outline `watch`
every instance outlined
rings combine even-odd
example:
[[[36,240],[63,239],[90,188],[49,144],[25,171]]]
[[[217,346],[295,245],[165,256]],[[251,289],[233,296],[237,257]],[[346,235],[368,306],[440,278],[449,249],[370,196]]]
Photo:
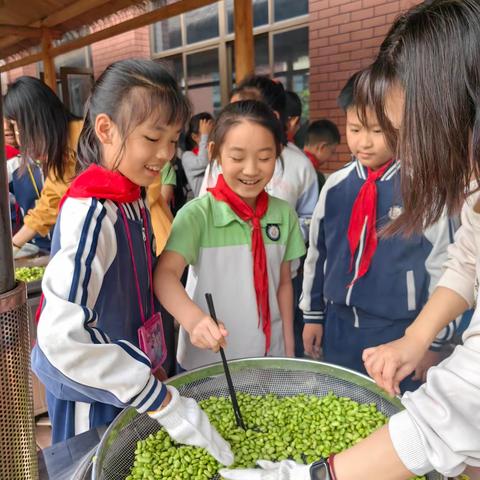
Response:
[[[310,474],[311,480],[334,480],[330,473],[330,469],[327,460],[321,458],[321,459],[311,464],[310,470]]]

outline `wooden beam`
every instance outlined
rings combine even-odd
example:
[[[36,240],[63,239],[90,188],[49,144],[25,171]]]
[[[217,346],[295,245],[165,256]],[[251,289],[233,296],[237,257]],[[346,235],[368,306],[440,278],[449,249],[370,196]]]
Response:
[[[235,37],[234,41],[235,57],[235,78],[237,84],[243,80],[247,75],[254,73],[255,69],[254,52],[253,23],[253,13],[252,0],[234,0],[234,25]]]
[[[57,88],[56,83],[56,73],[54,61],[53,57],[51,55],[51,46],[52,46],[50,33],[48,29],[44,29],[43,33],[42,42],[42,59],[44,67],[44,81],[55,93]]]
[[[33,27],[23,26],[16,25],[0,24],[0,35],[13,35],[22,37],[26,37],[41,38],[42,36],[42,29]]]
[[[126,32],[132,30],[146,26],[158,21],[164,20],[216,2],[219,0],[180,0],[175,3],[167,5],[156,10],[141,15],[120,23],[86,36],[71,41],[50,49],[50,55],[55,56],[66,53]],[[2,72],[38,61],[38,53],[0,66],[0,72]]]
[[[37,21],[30,24],[28,28],[54,27],[81,15],[86,12],[104,5],[112,0],[83,0],[74,2],[68,6],[50,15],[41,21]],[[25,35],[20,35],[15,32],[11,32],[11,36],[0,39],[0,49],[6,47],[19,41],[20,37],[25,37]]]

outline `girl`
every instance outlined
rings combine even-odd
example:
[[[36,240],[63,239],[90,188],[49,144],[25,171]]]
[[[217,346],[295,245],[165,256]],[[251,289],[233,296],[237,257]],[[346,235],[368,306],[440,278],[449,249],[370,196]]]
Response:
[[[218,355],[203,349],[215,347],[210,331],[214,330],[215,323],[206,313],[205,293],[209,292],[213,294],[217,314],[224,323],[219,332],[224,336],[230,333],[226,354],[229,359],[252,356],[283,355],[293,356],[293,312],[290,261],[302,256],[305,249],[294,211],[282,200],[269,196],[263,189],[272,177],[281,147],[282,129],[273,112],[264,103],[249,100],[231,104],[222,111],[212,132],[212,141],[209,147],[211,158],[217,159],[224,174],[219,176],[216,186],[205,195],[190,202],[176,215],[165,251],[161,256],[155,275],[156,292],[163,305],[181,324],[177,357],[180,366],[187,370],[218,361]],[[185,292],[180,279],[186,265],[192,265]]]
[[[221,463],[231,463],[233,458],[228,445],[211,426],[206,416],[193,400],[180,397],[176,389],[162,385],[152,373],[162,361],[145,347],[146,353],[139,349],[139,337],[148,345],[156,340],[155,336],[161,329],[153,296],[150,224],[141,188],[149,186],[159,173],[164,163],[173,157],[179,133],[189,113],[189,107],[173,79],[162,66],[151,61],[126,60],[111,64],[99,78],[91,94],[79,145],[79,161],[84,170],[75,180],[64,197],[52,244],[52,257],[44,276],[42,286],[45,300],[37,331],[38,340],[32,354],[33,370],[46,385],[48,407],[53,429],[53,442],[58,442],[88,429],[111,422],[123,407],[132,406],[158,420],[177,441],[206,447]]]
[[[437,220],[445,207],[453,214],[471,190],[471,176],[480,181],[480,96],[480,5],[478,0],[433,0],[416,6],[396,20],[381,47],[378,58],[362,80],[370,86],[383,130],[398,128],[398,156],[407,168],[402,169],[405,213],[393,224],[393,230],[419,231]],[[434,469],[449,477],[460,474],[466,467],[471,478],[480,479],[480,311],[478,303],[470,325],[463,337],[463,345],[456,348],[451,356],[438,366],[429,370],[426,383],[415,392],[405,394],[402,400],[405,410],[393,416],[388,425],[375,432],[370,437],[332,459],[305,466],[285,462],[268,466],[269,471],[241,472],[220,472],[227,479],[299,479],[318,478],[344,480],[400,480],[424,474]],[[474,303],[476,279],[480,272],[480,204],[477,196],[470,196],[463,210],[463,224],[458,231],[445,272],[431,298],[404,337],[387,348],[373,349],[364,353],[367,368],[381,384],[394,391],[394,383],[412,371],[434,337],[444,326]]]
[[[186,149],[182,156],[181,161],[191,189],[196,198],[199,194],[205,172],[208,164],[208,153],[207,146],[208,138],[213,126],[213,117],[207,112],[203,112],[193,116],[190,121],[185,141],[186,143]]]
[[[286,94],[282,84],[262,75],[252,75],[244,79],[232,94],[231,102],[242,100],[253,99],[265,102],[275,113],[282,125],[282,140],[281,159],[278,158],[274,174],[267,187],[267,191],[270,195],[286,200],[297,213],[300,225],[306,243],[308,239],[309,224],[319,195],[318,183],[316,173],[308,158],[292,143],[286,141]],[[202,195],[206,188],[215,184],[219,170],[218,165],[211,164],[205,175],[201,191]],[[294,276],[299,265],[296,265]]]
[[[33,77],[23,76],[10,85],[4,100],[5,116],[13,125],[16,138],[22,152],[22,163],[20,171],[25,173],[30,159],[38,160],[41,164],[45,181],[41,188],[34,208],[28,211],[24,218],[24,225],[12,238],[14,254],[17,254],[22,246],[37,236],[47,237],[56,221],[59,203],[75,174],[76,164],[75,153],[79,134],[82,127],[82,121],[69,112],[57,96],[45,83]]]

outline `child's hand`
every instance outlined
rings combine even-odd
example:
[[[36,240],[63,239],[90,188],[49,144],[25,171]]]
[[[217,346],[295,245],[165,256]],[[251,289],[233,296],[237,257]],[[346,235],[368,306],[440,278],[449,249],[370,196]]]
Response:
[[[424,356],[426,350],[423,344],[412,336],[404,335],[404,337],[386,344],[370,348],[364,350],[362,357],[368,374],[374,379],[377,384],[392,396],[400,394],[399,383],[407,376],[414,371]]]
[[[226,345],[225,337],[229,334],[221,322],[218,326],[210,316],[205,315],[198,321],[189,333],[190,335],[190,340],[193,345],[199,348],[210,349],[215,353],[219,351],[220,347],[224,348]]]
[[[209,135],[213,127],[213,120],[201,119],[199,123],[199,133],[202,135]]]
[[[441,352],[434,351],[430,350],[427,350],[418,365],[416,366],[414,375],[411,380],[419,380],[425,382],[426,380],[426,376],[428,371],[432,366],[436,366],[444,357]]]
[[[320,359],[321,344],[323,335],[323,325],[319,324],[305,324],[303,331],[303,337],[304,349],[307,355],[315,359]]]

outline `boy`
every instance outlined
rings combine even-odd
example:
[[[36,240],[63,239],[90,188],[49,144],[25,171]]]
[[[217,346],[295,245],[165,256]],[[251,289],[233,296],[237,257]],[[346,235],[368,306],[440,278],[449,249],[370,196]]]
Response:
[[[363,349],[402,337],[427,300],[441,274],[441,269],[452,234],[450,223],[446,217],[423,233],[407,239],[401,236],[386,238],[377,236],[377,232],[402,211],[402,202],[399,194],[400,164],[389,149],[383,133],[378,124],[374,109],[367,105],[364,124],[359,115],[360,105],[355,104],[354,87],[358,73],[349,80],[339,96],[339,104],[346,113],[346,137],[354,159],[345,167],[329,176],[322,191],[312,219],[310,234],[310,244],[304,268],[303,292],[300,307],[303,311],[305,324],[303,337],[306,353],[314,357],[319,357],[321,343],[325,361],[366,373],[362,360]],[[417,369],[413,377],[407,377],[401,384],[402,391],[416,389],[420,384],[424,372]],[[451,324],[435,341],[433,347],[437,348],[453,334],[453,328]],[[440,360],[437,352],[429,352],[425,361],[425,369]]]
[[[320,191],[325,183],[325,177],[321,171],[321,167],[327,163],[330,158],[334,155],[341,138],[340,133],[335,123],[327,119],[321,119],[313,122],[308,126],[306,134],[304,150],[305,155],[309,158],[317,173]]]

